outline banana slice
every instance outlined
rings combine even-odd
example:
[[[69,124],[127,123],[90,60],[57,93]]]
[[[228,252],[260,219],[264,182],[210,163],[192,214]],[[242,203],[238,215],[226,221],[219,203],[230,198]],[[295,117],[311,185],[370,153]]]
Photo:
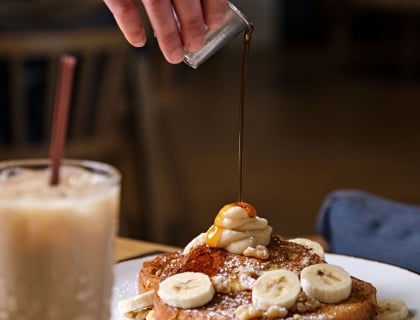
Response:
[[[149,291],[121,301],[118,304],[118,308],[119,312],[123,314],[143,309],[152,307],[153,305],[153,297],[154,293],[153,291]]]
[[[408,308],[405,302],[401,300],[393,299],[386,299],[382,300],[379,300],[378,303],[379,306],[382,311],[377,315],[375,319],[378,320],[404,320],[408,318]]]
[[[300,284],[299,279],[296,274],[288,270],[282,269],[276,269],[278,270],[267,271],[257,279],[252,289],[252,303],[258,308],[266,310],[272,306],[279,306],[287,309],[294,305],[300,291]]]
[[[325,303],[337,303],[347,299],[350,295],[352,286],[352,281],[350,275],[341,267],[335,265],[324,263],[308,266],[301,271],[301,285],[303,290],[307,295]]]
[[[311,240],[306,238],[295,238],[288,241],[299,244],[311,250],[322,258],[324,258],[325,255],[323,247],[317,242]]]
[[[126,318],[138,320],[147,320],[147,317],[149,314],[153,309],[149,308],[145,308],[140,310],[124,313],[124,317]]]
[[[152,310],[151,311],[147,313],[145,320],[155,320],[155,312],[156,311]]]
[[[180,308],[187,309],[199,307],[205,305],[213,298],[215,291],[210,278],[205,274],[197,272],[186,272],[182,273],[176,274],[166,279],[160,283],[158,291],[159,297],[168,305]]]

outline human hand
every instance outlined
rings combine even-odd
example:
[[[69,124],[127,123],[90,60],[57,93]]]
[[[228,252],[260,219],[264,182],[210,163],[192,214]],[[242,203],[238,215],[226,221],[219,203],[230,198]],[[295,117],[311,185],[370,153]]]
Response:
[[[212,28],[216,28],[222,24],[227,3],[227,0],[142,0],[142,2],[158,42],[160,48],[166,60],[171,63],[176,64],[183,61],[185,49],[189,51],[198,51],[204,46],[204,34],[206,27]],[[128,42],[136,47],[141,47],[145,45],[146,41],[146,33],[135,0],[103,0],[113,14],[118,25]]]

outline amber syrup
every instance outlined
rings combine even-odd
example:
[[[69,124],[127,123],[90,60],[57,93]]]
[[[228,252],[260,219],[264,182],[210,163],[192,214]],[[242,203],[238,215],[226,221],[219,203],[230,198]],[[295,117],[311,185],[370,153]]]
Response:
[[[245,104],[246,82],[247,76],[248,60],[250,47],[253,28],[250,28],[244,32],[243,42],[242,57],[241,73],[240,78],[240,92],[239,115],[239,121],[238,144],[238,201],[242,203],[243,195],[243,153],[244,131],[244,124]]]

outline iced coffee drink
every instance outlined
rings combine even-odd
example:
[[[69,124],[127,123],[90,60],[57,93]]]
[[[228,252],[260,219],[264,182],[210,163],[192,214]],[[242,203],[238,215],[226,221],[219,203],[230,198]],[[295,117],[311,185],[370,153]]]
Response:
[[[109,307],[112,290],[114,255],[114,241],[116,232],[119,208],[120,180],[119,173],[113,168],[105,164],[86,161],[63,161],[60,172],[60,183],[56,186],[50,186],[50,172],[48,160],[30,160],[0,163],[0,320],[108,320],[110,313]]]

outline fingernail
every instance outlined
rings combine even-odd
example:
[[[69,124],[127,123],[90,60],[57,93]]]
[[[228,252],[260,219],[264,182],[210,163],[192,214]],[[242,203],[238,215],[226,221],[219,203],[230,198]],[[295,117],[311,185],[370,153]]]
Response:
[[[146,43],[146,37],[144,33],[142,32],[137,33],[132,35],[128,38],[130,43],[135,47],[143,47]]]
[[[169,62],[176,64],[182,62],[184,60],[184,56],[185,54],[184,50],[180,49],[175,49],[171,54],[170,59],[171,61]]]
[[[135,47],[141,47],[145,46],[146,42],[144,39],[136,39],[138,40],[134,40],[131,44]]]

